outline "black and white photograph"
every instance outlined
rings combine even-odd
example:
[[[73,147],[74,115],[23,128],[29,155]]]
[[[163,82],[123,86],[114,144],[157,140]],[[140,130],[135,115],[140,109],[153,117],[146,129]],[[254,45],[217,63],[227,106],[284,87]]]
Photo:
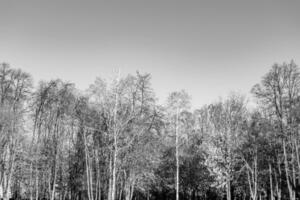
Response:
[[[300,0],[107,0],[0,0],[0,200],[300,200]]]

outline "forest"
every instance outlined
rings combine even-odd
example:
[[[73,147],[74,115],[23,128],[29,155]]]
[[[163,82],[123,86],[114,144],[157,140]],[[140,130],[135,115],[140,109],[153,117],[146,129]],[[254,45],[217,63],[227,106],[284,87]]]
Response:
[[[72,83],[57,79],[49,81],[41,81],[34,86],[33,77],[28,73],[4,63],[0,63],[0,199],[55,200],[218,200],[226,199],[231,200],[295,200],[300,198],[300,71],[294,60],[286,63],[274,64],[262,76],[261,81],[253,86],[251,94],[255,100],[256,107],[249,110],[247,97],[243,94],[233,92],[209,104],[204,105],[196,109],[191,108],[191,97],[184,89],[170,93],[164,104],[160,104],[151,85],[151,74],[142,74],[138,72],[121,77],[118,73],[112,78],[96,77],[85,91],[81,91]]]

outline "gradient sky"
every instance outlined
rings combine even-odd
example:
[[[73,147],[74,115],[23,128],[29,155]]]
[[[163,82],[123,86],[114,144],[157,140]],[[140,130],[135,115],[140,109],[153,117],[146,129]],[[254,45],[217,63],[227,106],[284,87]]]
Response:
[[[152,85],[158,97],[162,103],[171,91],[185,89],[192,97],[192,104],[197,107],[215,100],[220,96],[225,96],[231,91],[237,91],[248,94],[252,86],[260,81],[261,77],[268,71],[272,64],[276,62],[280,63],[294,59],[296,63],[300,65],[300,1],[288,1],[254,0],[244,1],[238,0],[176,1],[172,0],[130,1],[77,1],[71,0],[27,1],[0,0],[0,62],[8,62],[13,67],[20,68],[32,74],[36,83],[42,79],[60,78],[69,81],[74,82],[79,89],[85,89],[94,81],[96,76],[107,78],[111,77],[114,69],[120,68],[122,75],[138,71],[152,73]]]

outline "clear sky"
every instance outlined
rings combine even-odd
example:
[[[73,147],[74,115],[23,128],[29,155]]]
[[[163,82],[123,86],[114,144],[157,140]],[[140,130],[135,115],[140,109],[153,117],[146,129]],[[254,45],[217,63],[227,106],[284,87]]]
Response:
[[[172,0],[130,1],[79,1],[71,0],[27,1],[0,0],[0,62],[8,62],[14,67],[22,69],[32,74],[36,83],[42,79],[60,78],[69,81],[74,82],[79,89],[85,89],[94,81],[96,76],[107,78],[112,76],[114,69],[120,68],[123,75],[137,71],[152,73],[152,85],[161,103],[171,91],[185,89],[192,97],[193,106],[197,107],[215,100],[220,96],[224,96],[231,91],[239,91],[248,95],[252,86],[260,81],[261,77],[268,71],[272,64],[276,62],[280,63],[294,59],[296,63],[300,65],[300,1],[251,0],[247,1],[236,0],[178,1]]]

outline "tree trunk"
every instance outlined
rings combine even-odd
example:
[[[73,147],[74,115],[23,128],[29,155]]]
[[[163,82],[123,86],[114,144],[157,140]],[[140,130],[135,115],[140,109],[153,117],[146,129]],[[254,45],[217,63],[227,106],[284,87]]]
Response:
[[[87,184],[88,194],[88,198],[89,200],[93,200],[93,192],[92,177],[90,163],[89,153],[87,145],[87,141],[85,131],[84,132],[84,140],[85,150],[86,172]]]
[[[295,144],[295,150],[297,163],[299,172],[298,172],[300,175],[300,162],[299,147],[297,137],[294,142]]]
[[[87,168],[89,172],[89,177],[88,177],[90,189],[90,194],[91,200],[94,200],[93,184],[93,180],[92,165],[92,157],[91,159],[88,153],[88,165],[87,167],[89,168]]]
[[[277,165],[279,178],[275,172],[275,182],[276,188],[277,200],[281,200],[281,185],[279,181],[281,181],[281,172],[280,161],[281,160],[277,159]]]
[[[178,139],[179,135],[178,130],[178,123],[179,119],[178,121],[179,115],[179,108],[177,108],[176,117],[176,200],[179,200],[179,148]]]
[[[231,200],[231,182],[229,174],[227,177],[226,184],[226,188],[227,200]]]
[[[270,191],[271,195],[270,193],[271,197],[271,200],[274,200],[273,183],[272,178],[272,170],[271,163],[269,163],[269,170],[270,184]]]
[[[37,165],[36,167],[36,200],[38,200],[39,194],[39,173]]]
[[[29,184],[30,190],[29,188],[30,192],[30,200],[33,200],[33,187],[32,183],[33,175],[33,164],[31,160],[30,169],[30,175]]]
[[[113,158],[113,162],[112,177],[112,199],[110,200],[115,200],[116,184],[116,169],[117,153],[117,143],[116,132],[114,135],[114,146],[115,150],[114,148]]]
[[[117,145],[117,119],[118,103],[119,99],[118,90],[116,90],[115,97],[114,115],[114,127],[113,136],[114,141],[113,146],[114,146],[113,157],[113,161],[112,178],[112,196],[111,200],[115,200],[116,190],[116,171],[117,165],[116,167],[117,157],[117,150],[118,152]],[[119,70],[117,80],[117,84],[116,88],[118,88],[119,80],[120,76],[120,72]]]
[[[252,169],[248,163],[247,164],[248,167],[247,172],[248,182],[249,186],[250,194],[252,200],[256,200],[257,198],[258,193],[257,182],[257,157],[254,158],[253,168]]]
[[[36,147],[34,155],[35,159],[36,175],[35,183],[36,193],[36,200],[38,200],[39,194],[39,177],[38,162],[38,154],[39,150],[40,134],[39,136],[38,134],[37,139]]]
[[[10,168],[8,172],[7,177],[6,184],[4,188],[3,198],[4,200],[8,200],[9,199],[8,194],[8,192],[10,189],[11,180],[15,164],[15,152],[12,153],[12,158],[10,158],[11,160]]]
[[[97,173],[96,176],[97,178],[96,183],[97,181],[96,186],[96,192],[95,196],[96,194],[95,200],[101,200],[101,181],[100,177],[101,179],[100,170],[99,155],[99,150],[98,148],[95,152],[95,156],[96,172]]]
[[[109,176],[108,191],[108,200],[111,200],[112,196],[112,156],[110,153],[109,158]]]
[[[57,173],[58,169],[57,165],[58,167],[57,161],[58,163],[58,152],[57,152],[55,160],[54,177],[52,189],[51,196],[51,198],[49,199],[54,200],[55,198],[55,191],[56,187]]]
[[[283,145],[284,157],[285,171],[287,183],[289,194],[290,200],[295,200],[295,193],[292,188],[291,182],[290,181],[291,179],[289,173],[289,168],[287,155],[286,148],[286,143],[287,142],[283,141]]]

